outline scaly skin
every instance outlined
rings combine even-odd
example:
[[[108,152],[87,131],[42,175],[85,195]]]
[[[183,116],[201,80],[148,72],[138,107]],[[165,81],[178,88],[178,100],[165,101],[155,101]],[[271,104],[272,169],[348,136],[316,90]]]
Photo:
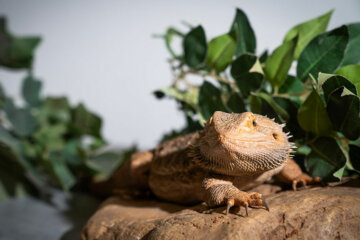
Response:
[[[131,160],[116,172],[109,182],[112,189],[132,189],[136,188],[142,190],[149,188],[158,198],[182,204],[192,204],[204,201],[210,207],[227,205],[227,213],[232,206],[244,206],[247,214],[247,208],[263,206],[268,209],[267,203],[261,194],[243,192],[268,180],[276,174],[280,180],[293,185],[294,190],[299,183],[304,185],[319,181],[319,179],[314,179],[303,173],[296,163],[290,157],[292,145],[288,140],[288,136],[282,130],[283,126],[266,117],[248,112],[237,114],[230,114],[216,111],[203,130],[196,133],[190,134],[165,142],[152,151],[138,153],[133,155]]]

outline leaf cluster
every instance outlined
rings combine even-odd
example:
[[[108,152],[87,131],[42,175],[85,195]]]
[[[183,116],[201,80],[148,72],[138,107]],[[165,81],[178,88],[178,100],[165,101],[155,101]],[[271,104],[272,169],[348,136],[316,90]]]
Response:
[[[342,179],[342,177],[360,173],[360,97],[360,23],[347,24],[331,30],[326,30],[333,11],[324,14],[308,21],[298,24],[289,30],[280,46],[270,53],[267,50],[260,55],[256,55],[256,37],[248,18],[242,10],[237,9],[232,24],[226,33],[207,40],[204,28],[200,25],[193,27],[185,34],[173,28],[163,36],[171,56],[170,63],[174,78],[173,84],[169,87],[157,90],[154,94],[159,98],[168,97],[176,100],[186,117],[188,124],[184,129],[171,135],[175,136],[198,129],[210,118],[215,111],[220,111],[240,113],[247,110],[273,118],[279,123],[286,123],[285,131],[292,133],[292,140],[298,147],[294,157],[312,176],[317,176],[329,181]],[[175,37],[181,38],[182,52],[176,54],[172,47],[171,40]],[[200,80],[200,84],[193,81],[195,75]]]
[[[69,190],[94,176],[101,177],[107,177],[136,149],[133,147],[123,152],[103,151],[99,149],[107,144],[101,134],[102,120],[98,115],[92,112],[83,104],[71,105],[66,97],[44,97],[41,92],[42,82],[32,75],[31,71],[35,48],[40,41],[40,37],[20,37],[10,34],[6,28],[5,19],[0,18],[0,66],[13,70],[22,69],[27,71],[27,76],[22,80],[21,99],[15,99],[7,94],[0,84],[0,201],[9,197],[27,194],[33,194],[41,197],[46,195],[46,189],[48,185],[58,186],[65,190]]]

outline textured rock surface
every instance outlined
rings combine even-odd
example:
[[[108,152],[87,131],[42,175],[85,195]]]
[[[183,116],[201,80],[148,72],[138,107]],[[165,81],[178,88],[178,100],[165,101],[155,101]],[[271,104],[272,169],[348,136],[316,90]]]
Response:
[[[264,185],[255,190],[266,194],[270,208],[270,212],[260,209],[249,209],[249,217],[244,217],[245,209],[233,209],[232,214],[224,215],[225,207],[213,209],[208,209],[204,204],[188,207],[152,200],[122,200],[117,197],[113,197],[104,202],[101,208],[92,216],[83,230],[82,240],[110,239],[237,239],[359,239],[360,233],[360,190],[358,182],[352,182],[336,187],[318,187],[296,191],[287,191],[275,193],[279,188],[269,185]]]

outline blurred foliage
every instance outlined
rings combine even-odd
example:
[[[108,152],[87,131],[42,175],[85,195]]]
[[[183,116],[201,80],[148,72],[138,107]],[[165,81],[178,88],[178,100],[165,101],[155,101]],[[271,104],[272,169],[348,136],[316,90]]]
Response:
[[[46,189],[48,185],[58,186],[65,190],[69,190],[95,176],[105,178],[110,174],[137,149],[133,147],[122,152],[105,151],[101,148],[107,145],[101,134],[102,120],[98,115],[92,112],[83,104],[71,105],[66,97],[45,97],[41,94],[42,82],[32,75],[31,71],[35,49],[40,41],[40,37],[18,37],[9,33],[4,18],[0,18],[0,66],[10,69],[19,69],[26,70],[28,74],[23,80],[21,90],[22,98],[15,102],[12,97],[7,95],[4,88],[0,85],[0,201],[9,197],[30,194],[41,196],[46,195]]]
[[[298,147],[294,157],[312,176],[318,176],[327,181],[339,180],[343,177],[360,173],[360,65],[360,23],[349,24],[327,31],[327,26],[333,11],[297,25],[288,31],[282,43],[271,53],[267,50],[259,56],[256,53],[256,37],[248,18],[242,10],[237,9],[229,31],[225,33],[208,40],[203,26],[199,25],[191,28],[186,34],[172,27],[162,36],[171,55],[170,63],[174,78],[173,84],[169,87],[157,90],[154,95],[158,98],[168,97],[177,101],[187,120],[187,126],[179,131],[173,131],[164,137],[167,139],[202,128],[203,124],[218,110],[238,113],[250,111],[273,118],[279,123],[286,123],[285,131],[293,134],[291,139]],[[175,54],[172,40],[176,37],[182,41],[182,53]],[[203,80],[200,84],[196,84],[193,75]]]

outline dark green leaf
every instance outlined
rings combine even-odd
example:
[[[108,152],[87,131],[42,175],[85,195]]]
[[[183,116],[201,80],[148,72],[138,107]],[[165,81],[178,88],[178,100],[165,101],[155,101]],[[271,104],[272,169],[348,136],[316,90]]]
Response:
[[[306,160],[305,165],[306,167],[313,177],[319,177],[326,180],[334,180],[334,174],[337,173],[335,177],[337,177],[339,181],[342,177],[336,172],[345,166],[346,160],[345,156],[341,149],[337,143],[333,138],[325,137],[321,137],[316,140],[313,144],[311,144],[312,151]]]
[[[276,119],[280,119],[282,121],[280,122],[285,122],[289,120],[289,114],[272,98],[273,97],[265,93],[259,92],[257,93],[253,93],[252,95],[259,97],[267,103],[273,110],[277,115]]]
[[[345,87],[341,87],[331,92],[328,98],[327,105],[327,111],[330,119],[335,130],[339,131],[345,135],[348,139],[352,140],[356,140],[360,135],[360,101],[359,97],[355,95],[346,88]]]
[[[332,73],[338,68],[343,59],[345,50],[349,39],[348,31],[346,26],[342,26],[329,32],[327,32],[318,36],[312,40],[310,42],[305,48],[301,54],[298,61],[297,70],[297,77],[303,81],[308,77],[309,73],[316,77],[319,72]]]
[[[192,68],[197,68],[201,66],[204,62],[206,57],[207,47],[206,38],[204,30],[202,27],[203,26],[199,26],[193,29],[185,36],[183,44],[184,50],[185,63]]]
[[[234,60],[231,66],[231,74],[235,81],[243,97],[247,97],[252,91],[259,89],[263,80],[263,74],[256,72],[250,72],[253,68],[258,62],[257,57],[251,54],[244,53],[240,56]]]
[[[204,82],[200,89],[199,96],[199,105],[200,111],[205,120],[209,120],[215,111],[222,111],[226,112],[226,108],[223,103],[221,97],[221,91],[208,81],[204,81]]]
[[[257,114],[264,115],[270,118],[274,118],[277,122],[281,122],[281,120],[278,115],[269,103],[260,97],[255,95],[250,95],[249,98],[251,109],[252,112]]]
[[[33,53],[40,41],[40,37],[16,37],[11,35],[6,28],[6,23],[5,19],[1,16],[0,21],[1,26],[0,33],[0,66],[3,66],[15,69],[26,68],[30,68],[32,64],[33,57]]]
[[[284,129],[284,131],[289,132],[292,134],[295,139],[303,138],[305,134],[298,123],[297,118],[297,117],[299,106],[298,104],[290,99],[282,97],[273,97],[273,98],[278,105],[288,113],[289,117],[289,118],[286,123],[286,125]]]
[[[285,42],[290,41],[296,37],[297,35],[299,38],[296,47],[294,58],[297,59],[299,58],[300,54],[307,44],[316,36],[326,31],[327,26],[333,12],[333,10],[332,10],[325,14],[310,20],[297,25],[291,29],[289,31],[286,35],[284,41]]]
[[[254,32],[246,15],[241,9],[236,9],[236,15],[231,27],[230,31],[234,31],[235,30],[237,34],[237,43],[236,56],[238,56],[246,52],[255,53],[256,47],[256,40]]]
[[[343,86],[347,88],[349,90],[354,94],[356,95],[357,94],[356,87],[349,81],[345,78],[341,76],[334,75],[326,80],[323,84],[322,87],[324,94],[324,98],[326,102],[328,101],[328,97],[331,92],[340,87]]]
[[[231,94],[230,97],[227,102],[227,106],[230,110],[232,112],[237,113],[241,113],[246,111],[245,106],[245,105],[242,98],[236,93],[235,92]]]
[[[30,76],[27,76],[23,81],[22,90],[22,94],[25,101],[26,101],[29,106],[34,107],[38,106],[40,103],[41,102],[40,97],[40,93],[42,85],[42,83],[38,80],[37,80]]]
[[[303,92],[304,90],[304,86],[302,82],[297,78],[294,76],[288,75],[284,83],[283,83],[279,89],[279,93],[292,94],[299,94]]]
[[[49,162],[54,175],[59,183],[63,189],[68,190],[72,187],[73,187],[76,182],[76,179],[68,168],[62,155],[62,154],[55,152],[51,152],[49,156]]]
[[[342,66],[353,64],[356,64],[360,62],[360,23],[355,23],[347,25],[349,33],[349,41],[342,64]]]
[[[72,123],[75,128],[79,133],[80,134],[87,134],[96,137],[101,138],[101,132],[100,134],[101,126],[102,122],[100,117],[97,115],[87,110],[83,104],[79,104],[76,108],[72,110]]]
[[[287,78],[289,69],[290,69],[294,56],[295,49],[297,42],[298,38],[295,38],[290,41],[285,42],[280,46],[268,57],[266,61],[264,70],[266,78],[270,81],[273,86],[280,87],[284,82]]]
[[[315,134],[320,136],[329,134],[332,128],[330,120],[327,114],[325,106],[317,92],[314,89],[299,109],[298,116],[298,121],[301,127],[306,131],[311,132]]]
[[[336,74],[338,74],[344,77],[350,81],[356,86],[357,92],[359,95],[360,93],[360,64],[355,64],[357,65],[351,65],[345,66],[336,71]],[[360,52],[359,55],[360,57]]]
[[[354,169],[358,171],[359,173],[360,169],[360,146],[352,145],[354,144],[349,144],[349,153],[350,161]]]
[[[31,135],[35,130],[37,126],[37,123],[30,110],[25,108],[18,108],[14,105],[13,101],[9,98],[7,98],[4,104],[4,110],[16,134],[23,137]]]
[[[206,63],[209,68],[214,69],[219,73],[220,72],[224,71],[226,68],[231,62],[236,49],[236,37],[232,31],[231,33],[222,35],[215,38],[210,41],[208,45],[208,53],[206,59]]]
[[[268,57],[268,50],[265,50],[261,55],[259,59],[260,61],[260,63],[265,63]]]

